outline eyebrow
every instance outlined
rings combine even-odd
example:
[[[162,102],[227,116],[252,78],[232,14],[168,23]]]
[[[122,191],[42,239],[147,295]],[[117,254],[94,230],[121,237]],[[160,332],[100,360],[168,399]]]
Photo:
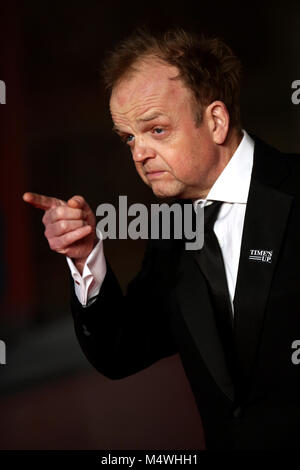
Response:
[[[117,126],[113,125],[112,130],[114,132],[118,133],[119,134],[124,132],[120,130]]]
[[[155,112],[156,113],[153,113],[148,116],[146,116],[142,118],[137,119],[138,122],[148,122],[153,120],[159,117],[164,116],[162,115],[164,114]],[[115,132],[119,134],[121,133],[121,134],[125,132],[123,131],[116,126],[114,125],[112,129]]]
[[[139,117],[138,122],[147,122],[155,119],[162,116],[164,114],[160,113],[156,113],[158,112],[151,114],[148,116],[142,117],[144,118],[140,118]]]

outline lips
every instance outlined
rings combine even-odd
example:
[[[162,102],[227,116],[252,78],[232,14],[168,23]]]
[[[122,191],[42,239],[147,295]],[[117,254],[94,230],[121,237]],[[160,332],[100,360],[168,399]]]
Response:
[[[162,175],[165,171],[163,170],[150,170],[152,171],[148,171],[147,170],[146,175],[149,179],[153,179],[158,177]]]

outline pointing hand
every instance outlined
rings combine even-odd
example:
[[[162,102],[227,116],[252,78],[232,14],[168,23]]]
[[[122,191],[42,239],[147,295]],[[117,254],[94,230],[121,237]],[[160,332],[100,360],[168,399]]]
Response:
[[[83,267],[87,258],[98,241],[95,230],[96,224],[95,216],[87,203],[82,196],[76,195],[71,198],[66,202],[56,198],[29,192],[23,194],[23,200],[37,208],[41,209],[45,211],[42,221],[45,227],[44,233],[52,250],[72,258],[78,270],[82,273]]]

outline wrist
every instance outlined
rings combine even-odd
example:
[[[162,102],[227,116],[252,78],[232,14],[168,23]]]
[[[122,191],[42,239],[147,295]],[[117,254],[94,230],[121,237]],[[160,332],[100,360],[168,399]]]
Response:
[[[93,242],[92,246],[89,252],[85,257],[81,258],[78,258],[74,259],[73,257],[73,261],[76,267],[80,274],[81,275],[82,275],[84,267],[89,256],[97,244],[99,240],[95,238]]]

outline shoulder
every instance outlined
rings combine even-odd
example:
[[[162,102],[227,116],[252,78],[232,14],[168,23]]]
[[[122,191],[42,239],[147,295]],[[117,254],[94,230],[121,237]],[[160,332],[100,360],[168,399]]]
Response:
[[[300,154],[283,152],[270,145],[259,138],[255,136],[251,135],[254,141],[254,147],[253,170],[252,174],[253,178],[263,184],[279,188],[295,194],[299,193],[300,187],[299,183],[300,169]]]
[[[293,163],[299,162],[300,153],[290,153],[282,151],[276,148],[271,144],[268,143],[255,135],[250,133],[249,134],[254,141],[254,154],[259,154],[259,156],[264,156],[265,158],[276,159],[284,159],[289,160]]]

